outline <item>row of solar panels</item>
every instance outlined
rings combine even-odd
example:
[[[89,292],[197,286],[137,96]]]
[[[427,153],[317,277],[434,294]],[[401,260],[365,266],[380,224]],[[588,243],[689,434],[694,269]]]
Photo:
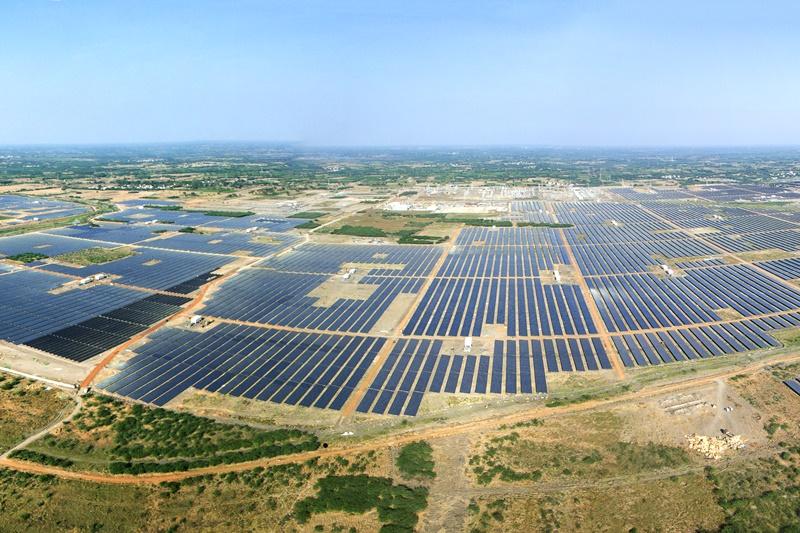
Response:
[[[490,393],[529,394],[547,392],[545,372],[598,370],[612,368],[600,338],[592,338],[533,341],[495,341],[492,355],[442,354],[442,341],[407,339],[398,340],[357,407],[358,412],[415,416],[426,392],[443,393],[481,394]]]
[[[367,276],[357,283],[353,280],[349,281],[355,293],[360,288],[372,292],[349,298],[346,289],[341,288],[340,298],[326,305],[320,305],[320,298],[308,296],[329,278],[325,275],[282,273],[265,269],[248,269],[226,282],[207,304],[203,313],[215,316],[250,322],[312,329],[368,333],[373,328],[393,301],[401,294],[417,293],[422,284],[421,278],[401,277]]]
[[[75,361],[85,361],[122,343],[161,320],[174,314],[180,310],[180,306],[191,300],[190,298],[156,294],[106,313],[26,342],[28,346]]]
[[[577,285],[569,284],[544,285],[540,279],[467,279],[461,278],[441,279],[437,278],[432,283],[411,318],[404,331],[405,335],[480,336],[487,324],[506,324],[508,337],[524,336],[598,333],[592,320],[585,299]]]
[[[713,310],[731,308],[744,317],[760,314],[778,313],[800,308],[800,291],[766,276],[754,268],[746,265],[729,265],[687,271],[685,276],[673,278],[660,279],[650,274],[637,274],[590,278],[586,280],[598,305],[600,313],[610,331],[626,331],[720,321],[720,316]]]
[[[386,340],[374,337],[313,334],[227,324],[220,324],[210,330],[201,332],[175,329],[156,333],[149,343],[139,349],[136,356],[124,364],[119,373],[100,384],[105,390],[162,406],[190,387],[242,397],[280,403],[341,410]]]

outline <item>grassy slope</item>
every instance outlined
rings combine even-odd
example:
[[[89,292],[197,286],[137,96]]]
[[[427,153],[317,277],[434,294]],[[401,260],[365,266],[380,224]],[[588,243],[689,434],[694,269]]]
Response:
[[[93,396],[85,398],[83,410],[69,423],[30,445],[27,449],[53,458],[70,460],[75,469],[109,471],[116,473],[139,473],[143,471],[173,471],[210,464],[230,463],[300,451],[315,449],[319,444],[315,435],[294,430],[263,431],[246,426],[218,423],[206,418],[114,400],[103,396]],[[30,457],[37,462],[47,462],[46,457]]]
[[[6,450],[40,428],[45,427],[49,423],[65,409],[71,406],[72,402],[65,393],[55,390],[48,390],[42,385],[28,380],[12,377],[6,374],[0,374],[0,451]]]

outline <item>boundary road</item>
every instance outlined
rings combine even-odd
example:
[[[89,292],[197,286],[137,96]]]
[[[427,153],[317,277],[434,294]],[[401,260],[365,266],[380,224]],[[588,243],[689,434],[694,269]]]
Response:
[[[340,420],[351,416],[390,353],[397,340],[410,320],[418,306],[428,291],[430,287],[447,258],[460,232],[460,228],[456,227],[451,234],[447,244],[442,247],[442,253],[417,293],[415,300],[409,307],[405,315],[397,324],[393,330],[389,339],[379,352],[342,409]]]
[[[608,398],[592,400],[555,407],[539,406],[520,412],[467,421],[444,426],[427,428],[374,439],[356,444],[327,448],[247,462],[216,466],[166,474],[120,475],[72,471],[40,464],[0,457],[0,466],[26,472],[51,475],[64,479],[113,484],[131,484],[140,485],[155,484],[168,481],[176,481],[207,474],[219,474],[305,461],[310,459],[333,457],[344,454],[360,453],[400,445],[419,440],[433,440],[466,434],[480,434],[497,429],[501,426],[527,421],[533,418],[544,418],[563,414],[587,411],[630,401],[634,401],[702,386],[736,375],[755,372],[777,363],[800,362],[800,354],[797,353],[759,360],[743,367],[728,368],[691,379],[645,386],[638,390]]]

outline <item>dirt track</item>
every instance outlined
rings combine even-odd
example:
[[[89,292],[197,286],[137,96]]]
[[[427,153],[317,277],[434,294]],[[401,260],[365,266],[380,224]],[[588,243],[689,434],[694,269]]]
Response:
[[[640,390],[606,399],[593,400],[556,407],[536,407],[522,412],[425,429],[380,438],[348,446],[323,448],[313,451],[227,465],[222,465],[181,472],[161,474],[119,475],[70,471],[43,465],[8,459],[0,459],[0,466],[33,473],[54,475],[60,478],[114,484],[155,484],[167,481],[176,481],[200,475],[215,474],[247,470],[259,466],[263,467],[304,461],[309,459],[333,457],[337,455],[359,453],[404,444],[422,439],[434,440],[472,433],[479,434],[505,424],[512,424],[534,418],[544,418],[561,414],[578,412],[697,387],[739,374],[751,373],[776,363],[800,361],[800,353],[778,357],[755,362],[745,367],[738,367],[715,372],[689,380],[644,387]]]
[[[186,316],[203,303],[205,296],[209,290],[221,284],[230,277],[236,274],[240,268],[236,268],[209,283],[205,284],[187,307],[183,308],[174,315],[168,317],[158,322],[149,328],[131,338],[108,353],[89,373],[81,383],[81,387],[84,388],[91,386],[94,380],[106,366],[112,362],[115,357],[131,346],[155,332],[177,316]]]
[[[592,296],[587,283],[580,269],[571,246],[564,230],[560,228],[559,232],[563,245],[571,264],[574,268],[574,275],[582,293],[591,317],[594,323],[604,348],[612,365],[615,375],[620,379],[624,379],[625,376],[623,364],[610,337],[604,321],[601,316],[595,300]]]

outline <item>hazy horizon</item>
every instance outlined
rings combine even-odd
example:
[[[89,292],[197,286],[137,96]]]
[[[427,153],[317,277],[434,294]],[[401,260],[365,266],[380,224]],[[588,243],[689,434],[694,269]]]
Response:
[[[800,37],[793,26],[800,9],[795,3],[706,2],[702,3],[576,2],[531,4],[519,2],[297,2],[235,0],[111,3],[96,0],[11,0],[0,5],[0,29],[5,37],[0,72],[4,93],[0,101],[0,146],[53,146],[200,143],[268,143],[330,148],[503,147],[554,148],[782,148],[800,146],[800,100],[796,96],[800,72],[792,67],[800,53]]]

